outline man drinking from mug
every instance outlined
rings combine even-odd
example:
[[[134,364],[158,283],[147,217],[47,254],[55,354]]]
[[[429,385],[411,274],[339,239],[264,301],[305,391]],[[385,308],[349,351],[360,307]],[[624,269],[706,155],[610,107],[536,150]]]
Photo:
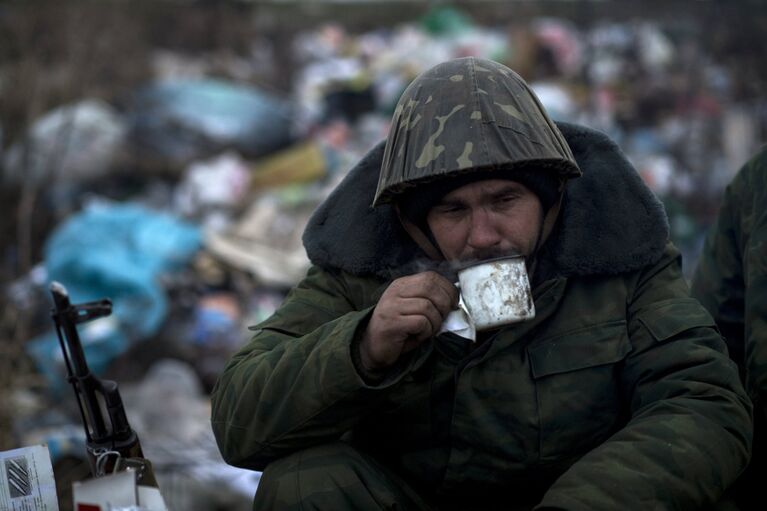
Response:
[[[255,509],[697,509],[716,504],[747,463],[751,437],[750,406],[710,315],[692,298],[681,275],[679,253],[669,242],[664,209],[607,136],[584,127],[552,122],[526,83],[510,69],[491,61],[465,57],[438,65],[415,79],[399,100],[387,141],[370,151],[315,213],[303,238],[313,266],[273,316],[256,327],[254,338],[227,365],[213,393],[212,423],[222,454],[230,464],[264,471],[255,500]],[[464,336],[445,330],[446,319],[460,306],[454,266],[520,253],[524,256],[535,308],[535,317]]]

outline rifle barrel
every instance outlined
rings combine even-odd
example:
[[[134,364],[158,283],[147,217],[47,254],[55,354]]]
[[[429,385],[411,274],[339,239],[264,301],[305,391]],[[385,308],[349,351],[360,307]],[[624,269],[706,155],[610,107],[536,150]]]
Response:
[[[69,379],[73,386],[84,425],[88,443],[102,443],[110,434],[103,416],[98,394],[101,390],[100,382],[90,372],[76,325],[78,321],[78,308],[71,304],[67,290],[63,285],[57,282],[53,282],[50,287],[55,307],[52,313],[68,373]]]

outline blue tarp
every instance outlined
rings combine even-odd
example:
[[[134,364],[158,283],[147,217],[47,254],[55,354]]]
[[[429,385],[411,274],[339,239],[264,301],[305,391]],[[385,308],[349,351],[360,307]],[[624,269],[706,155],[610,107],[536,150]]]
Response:
[[[222,80],[206,79],[165,81],[152,84],[141,89],[133,96],[131,109],[127,112],[133,141],[140,147],[159,157],[174,163],[184,163],[209,156],[226,149],[233,149],[249,157],[263,156],[291,143],[291,127],[292,108],[289,103],[252,87]]]
[[[111,360],[126,350],[133,341],[146,339],[157,332],[166,316],[167,304],[165,292],[157,278],[163,274],[179,269],[192,258],[201,245],[201,233],[198,227],[182,221],[168,214],[155,211],[136,204],[125,203],[92,206],[60,225],[47,241],[44,252],[45,265],[50,280],[61,282],[68,290],[72,304],[108,298],[114,303],[112,317],[80,325],[80,336],[92,371],[97,374],[106,367]],[[60,363],[61,353],[55,333],[51,332],[29,342],[29,351],[47,377],[55,380],[60,373],[55,366]]]

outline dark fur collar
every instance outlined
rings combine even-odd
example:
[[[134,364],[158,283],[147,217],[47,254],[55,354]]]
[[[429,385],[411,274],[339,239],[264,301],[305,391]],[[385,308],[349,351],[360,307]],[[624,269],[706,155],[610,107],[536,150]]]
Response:
[[[586,127],[564,123],[558,123],[584,175],[568,183],[558,226],[549,241],[551,258],[557,274],[568,275],[616,274],[638,269],[659,259],[669,236],[668,222],[662,204],[644,183],[617,146],[603,133]],[[312,216],[302,237],[309,259],[320,267],[341,269],[356,275],[375,275],[386,278],[406,273],[426,257],[401,227],[392,206],[370,207],[376,188],[385,143],[380,143],[357,164]]]

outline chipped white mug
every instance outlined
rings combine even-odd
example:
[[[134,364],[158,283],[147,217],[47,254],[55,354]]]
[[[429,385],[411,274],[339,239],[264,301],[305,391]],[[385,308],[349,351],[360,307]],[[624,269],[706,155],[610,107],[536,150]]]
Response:
[[[477,331],[481,331],[534,318],[535,312],[524,256],[510,256],[480,262],[463,268],[458,271],[458,277],[461,296],[468,313],[475,326]]]

